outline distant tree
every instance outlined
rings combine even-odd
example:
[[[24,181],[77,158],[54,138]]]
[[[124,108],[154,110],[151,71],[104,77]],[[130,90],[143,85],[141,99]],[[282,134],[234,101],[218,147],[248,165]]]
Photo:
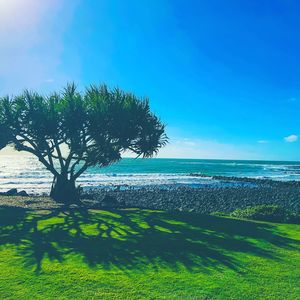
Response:
[[[79,201],[79,193],[74,181],[89,167],[96,166],[105,167],[120,160],[123,152],[130,151],[141,157],[150,157],[157,153],[159,149],[166,144],[167,140],[165,132],[165,127],[158,118],[150,110],[148,100],[137,98],[134,94],[124,92],[119,89],[110,89],[105,85],[88,87],[83,94],[79,92],[74,84],[70,84],[61,92],[44,96],[35,92],[26,91],[17,97],[0,97],[0,146],[13,145],[16,150],[28,152],[36,156],[39,160],[54,176],[50,196],[58,202],[73,203]]]

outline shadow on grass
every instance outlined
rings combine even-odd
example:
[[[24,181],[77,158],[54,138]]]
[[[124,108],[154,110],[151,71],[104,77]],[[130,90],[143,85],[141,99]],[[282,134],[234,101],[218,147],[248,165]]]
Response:
[[[157,269],[165,267],[178,271],[183,268],[192,271],[209,272],[211,268],[218,269],[230,268],[238,271],[242,263],[239,257],[240,252],[275,259],[279,259],[272,250],[271,246],[288,247],[298,247],[299,241],[285,237],[276,232],[272,225],[187,213],[169,213],[145,210],[119,210],[111,211],[73,210],[66,212],[59,211],[31,212],[22,209],[12,208],[0,208],[0,246],[14,245],[24,261],[25,266],[33,267],[38,274],[42,269],[42,263],[45,258],[61,262],[76,253],[88,266],[95,267],[100,265],[105,269],[117,268],[126,272],[132,269],[143,271],[145,267]]]

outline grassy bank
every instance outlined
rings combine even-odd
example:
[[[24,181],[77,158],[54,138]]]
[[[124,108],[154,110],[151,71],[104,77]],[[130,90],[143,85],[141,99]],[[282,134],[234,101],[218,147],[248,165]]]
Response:
[[[52,211],[28,211],[11,207],[0,209],[0,266],[1,270],[0,283],[0,294],[2,299],[79,299],[237,299],[296,299],[300,294],[299,282],[300,274],[300,225],[263,223],[185,213],[168,213],[147,210],[87,211],[65,213]]]

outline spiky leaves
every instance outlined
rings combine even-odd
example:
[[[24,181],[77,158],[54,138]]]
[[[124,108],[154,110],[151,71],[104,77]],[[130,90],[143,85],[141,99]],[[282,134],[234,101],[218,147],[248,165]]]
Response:
[[[74,180],[83,173],[86,168],[96,165],[106,166],[121,159],[121,154],[128,150],[134,152],[137,156],[150,157],[158,152],[159,148],[163,147],[167,141],[164,125],[160,121],[150,110],[148,100],[138,98],[134,95],[117,89],[110,89],[105,85],[88,87],[84,93],[79,93],[74,84],[69,84],[62,92],[44,96],[37,93],[27,91],[16,97],[5,97],[0,99],[0,146],[10,143],[14,145],[17,150],[29,152],[37,156],[40,161],[56,176],[64,176],[70,180]]]

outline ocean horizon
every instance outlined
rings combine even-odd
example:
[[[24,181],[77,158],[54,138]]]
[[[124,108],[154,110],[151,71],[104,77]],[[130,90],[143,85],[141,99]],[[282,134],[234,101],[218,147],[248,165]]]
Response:
[[[199,188],[207,186],[214,186],[220,184],[220,180],[216,180],[211,176],[242,177],[246,177],[258,179],[268,179],[284,181],[300,180],[300,162],[294,161],[274,161],[250,160],[197,159],[167,158],[136,159],[132,158],[123,158],[120,162],[104,168],[96,167],[91,167],[79,178],[78,183],[83,189],[96,188],[110,188],[114,187],[125,188],[156,187],[182,187],[180,186]],[[0,155],[0,192],[4,192],[12,188],[16,188],[19,190],[24,190],[28,193],[39,194],[49,193],[53,177],[37,159],[31,156],[11,155]]]

